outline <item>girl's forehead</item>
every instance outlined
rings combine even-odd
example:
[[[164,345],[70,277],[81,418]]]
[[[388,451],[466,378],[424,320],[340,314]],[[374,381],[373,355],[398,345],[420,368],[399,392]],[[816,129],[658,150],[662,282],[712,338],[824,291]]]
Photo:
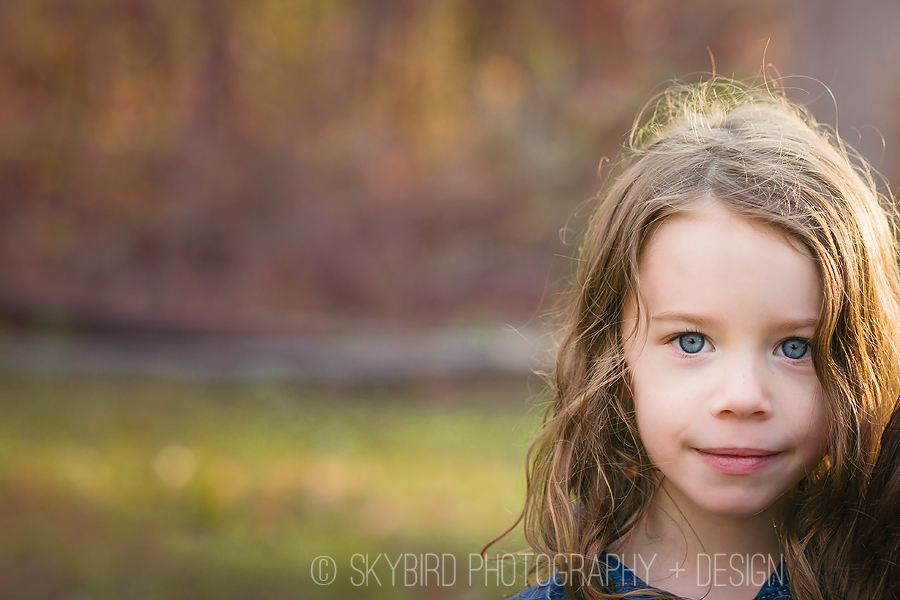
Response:
[[[660,226],[646,248],[639,267],[639,292],[658,310],[733,314],[735,307],[773,315],[783,311],[803,313],[806,317],[817,317],[822,301],[822,284],[817,265],[807,252],[799,252],[782,232],[736,215],[720,206],[714,205],[705,210],[672,217]]]
[[[728,202],[707,194],[703,195],[656,221],[649,227],[639,245],[639,266],[649,247],[658,236],[660,231],[670,225],[683,222],[697,222],[708,218],[712,215],[722,217],[719,221],[719,228],[730,229],[735,223],[739,223],[756,232],[789,245],[792,249],[818,263],[817,258],[799,238],[778,224],[774,219],[768,220],[761,214],[750,215]]]

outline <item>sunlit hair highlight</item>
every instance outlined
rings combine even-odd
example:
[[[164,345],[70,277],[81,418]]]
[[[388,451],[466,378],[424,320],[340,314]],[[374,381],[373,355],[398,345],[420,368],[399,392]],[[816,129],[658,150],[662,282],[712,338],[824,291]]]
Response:
[[[694,85],[675,85],[660,95],[638,116],[627,146],[601,192],[579,252],[575,274],[561,313],[561,330],[545,424],[530,448],[526,503],[522,514],[526,538],[535,552],[596,556],[631,530],[645,512],[659,481],[638,434],[623,351],[621,321],[626,302],[642,307],[637,279],[641,251],[656,226],[710,199],[743,218],[781,232],[814,259],[822,279],[824,303],[812,342],[814,364],[829,414],[828,452],[816,470],[801,481],[784,515],[779,532],[795,598],[822,600],[824,591],[841,588],[840,572],[822,577],[823,561],[839,562],[847,498],[859,498],[872,469],[881,434],[900,387],[900,317],[894,213],[890,197],[879,195],[868,167],[834,135],[776,89],[744,87],[732,80],[715,79]],[[579,591],[587,598],[619,597],[586,582],[574,570],[568,577],[570,592]]]

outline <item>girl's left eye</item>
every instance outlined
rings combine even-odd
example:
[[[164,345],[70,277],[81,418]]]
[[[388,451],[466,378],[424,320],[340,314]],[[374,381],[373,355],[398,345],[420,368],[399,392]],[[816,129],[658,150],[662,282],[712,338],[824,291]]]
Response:
[[[786,357],[794,360],[798,360],[805,357],[809,351],[810,345],[808,341],[798,338],[791,338],[782,342],[776,349],[776,354],[780,354]]]

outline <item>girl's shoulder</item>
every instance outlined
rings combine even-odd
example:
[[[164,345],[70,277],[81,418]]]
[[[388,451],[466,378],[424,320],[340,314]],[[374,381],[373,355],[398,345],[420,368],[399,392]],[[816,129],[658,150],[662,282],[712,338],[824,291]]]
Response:
[[[564,581],[560,572],[557,572],[553,577],[528,588],[507,599],[510,600],[570,600],[565,588]]]
[[[613,555],[603,552],[597,559],[591,577],[605,586],[613,593],[621,593],[645,591],[658,592],[662,591],[645,583]],[[528,588],[511,597],[507,600],[570,600],[565,587],[565,572],[557,571],[553,577]],[[753,599],[755,600],[793,600],[789,585],[785,563],[783,559]],[[656,598],[655,594],[631,596],[636,600],[643,598]]]

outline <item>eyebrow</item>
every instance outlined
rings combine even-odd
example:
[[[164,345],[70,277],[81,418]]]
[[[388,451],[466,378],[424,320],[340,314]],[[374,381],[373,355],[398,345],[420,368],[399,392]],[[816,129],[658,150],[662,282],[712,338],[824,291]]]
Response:
[[[690,313],[674,311],[669,311],[652,315],[650,321],[671,321],[686,322],[701,328],[712,326],[716,321],[703,316]],[[815,328],[819,321],[818,317],[794,320],[790,319],[777,322],[775,328],[781,330],[787,330],[807,328]]]

